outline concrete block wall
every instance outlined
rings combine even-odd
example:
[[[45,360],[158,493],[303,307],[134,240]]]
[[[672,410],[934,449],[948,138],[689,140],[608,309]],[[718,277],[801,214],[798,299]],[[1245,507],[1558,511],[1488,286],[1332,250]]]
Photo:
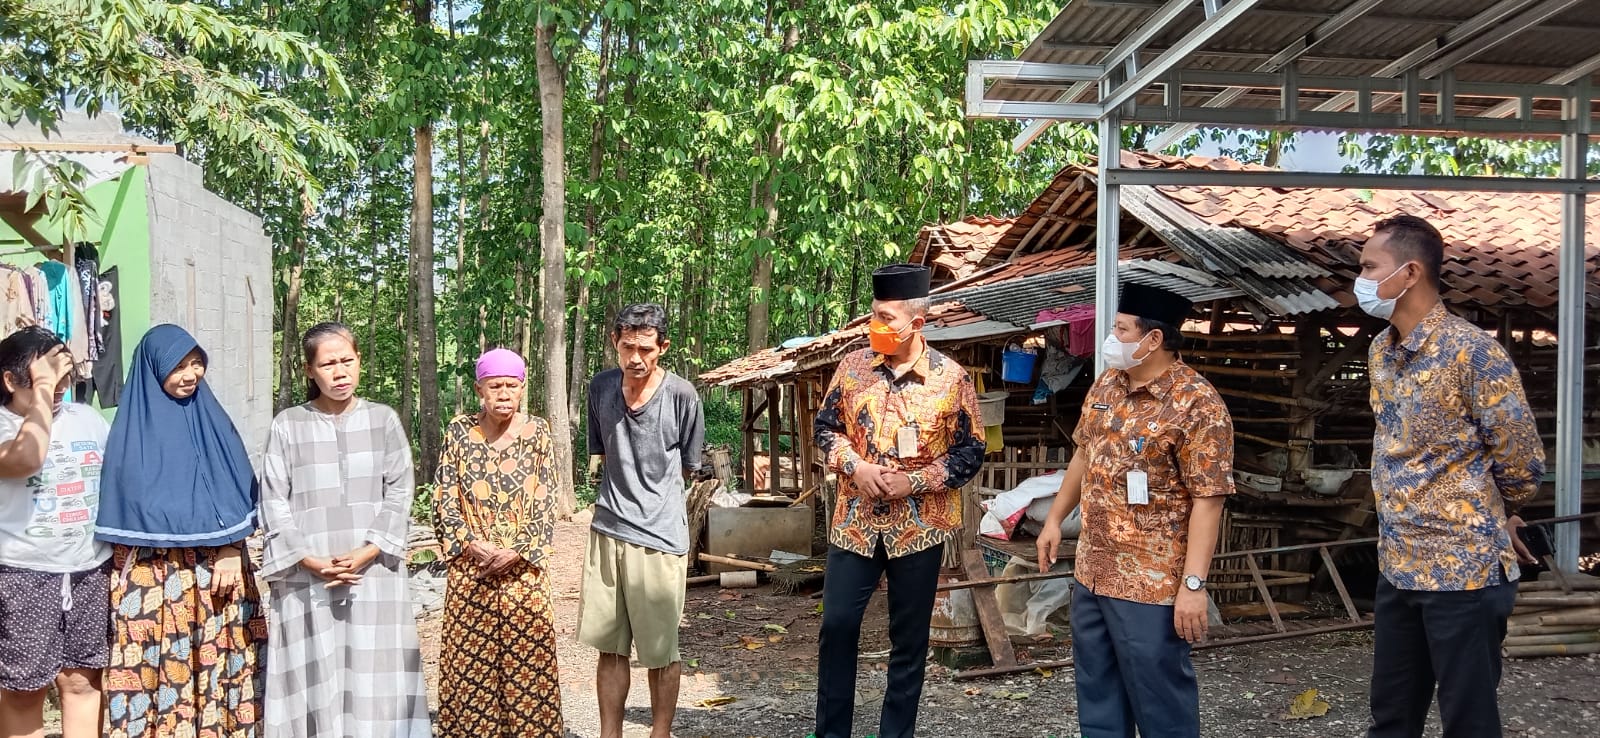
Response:
[[[204,189],[202,169],[176,155],[157,154],[150,157],[147,202],[151,232],[151,324],[172,323],[188,328],[210,355],[207,380],[231,416],[253,456],[263,449],[272,417],[273,345],[273,298],[272,247],[259,218]]]

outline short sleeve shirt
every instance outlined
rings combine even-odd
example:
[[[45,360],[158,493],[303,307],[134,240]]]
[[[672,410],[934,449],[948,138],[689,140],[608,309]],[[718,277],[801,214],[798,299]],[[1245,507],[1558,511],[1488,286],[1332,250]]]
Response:
[[[24,478],[0,480],[0,565],[52,573],[72,573],[91,569],[111,557],[111,546],[94,540],[104,450],[110,426],[100,414],[84,404],[67,403],[53,418],[49,450],[41,469]],[[0,440],[14,439],[24,422],[22,418],[0,406]]]
[[[1073,440],[1088,459],[1081,500],[1083,526],[1076,553],[1076,579],[1097,595],[1149,604],[1174,603],[1186,558],[1189,521],[1195,498],[1233,494],[1235,489],[1232,477],[1234,441],[1231,417],[1214,386],[1180,360],[1154,381],[1133,390],[1127,373],[1113,369],[1102,375],[1088,393]],[[1148,504],[1129,504],[1127,474],[1138,470],[1147,474]]]

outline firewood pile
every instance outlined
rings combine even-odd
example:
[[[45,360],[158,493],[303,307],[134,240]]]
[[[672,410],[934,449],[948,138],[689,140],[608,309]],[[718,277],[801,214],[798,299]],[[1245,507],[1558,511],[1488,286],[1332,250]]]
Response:
[[[1600,654],[1600,578],[1551,572],[1555,577],[1521,584],[1503,645],[1503,655],[1509,658],[1524,658]]]

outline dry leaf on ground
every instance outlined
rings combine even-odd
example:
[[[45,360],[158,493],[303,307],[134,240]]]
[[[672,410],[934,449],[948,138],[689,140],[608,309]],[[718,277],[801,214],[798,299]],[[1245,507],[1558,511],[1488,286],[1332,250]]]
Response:
[[[1330,704],[1318,698],[1318,691],[1314,689],[1308,689],[1295,696],[1292,700],[1285,718],[1301,720],[1325,716],[1330,708]]]

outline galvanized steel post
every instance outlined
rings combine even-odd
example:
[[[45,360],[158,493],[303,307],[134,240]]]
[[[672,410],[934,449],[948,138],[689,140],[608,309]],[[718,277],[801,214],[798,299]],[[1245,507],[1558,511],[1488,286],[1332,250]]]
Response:
[[[1111,332],[1115,318],[1119,293],[1118,286],[1118,267],[1120,232],[1120,186],[1109,181],[1108,171],[1120,166],[1120,118],[1115,111],[1106,111],[1099,120],[1099,149],[1097,189],[1096,278],[1096,349]],[[1106,369],[1103,356],[1096,350],[1096,377]],[[1103,83],[1103,91],[1109,89],[1109,83]]]
[[[1555,453],[1556,489],[1555,514],[1560,517],[1581,513],[1583,453],[1583,418],[1586,281],[1585,214],[1586,194],[1569,192],[1561,195],[1562,242],[1559,259],[1557,436]],[[1568,107],[1568,118],[1576,123],[1575,130],[1562,136],[1562,176],[1566,178],[1585,178],[1589,146],[1590,98],[1588,84],[1580,82]],[[1577,571],[1581,531],[1577,522],[1557,524],[1555,538],[1556,562],[1565,572]]]

